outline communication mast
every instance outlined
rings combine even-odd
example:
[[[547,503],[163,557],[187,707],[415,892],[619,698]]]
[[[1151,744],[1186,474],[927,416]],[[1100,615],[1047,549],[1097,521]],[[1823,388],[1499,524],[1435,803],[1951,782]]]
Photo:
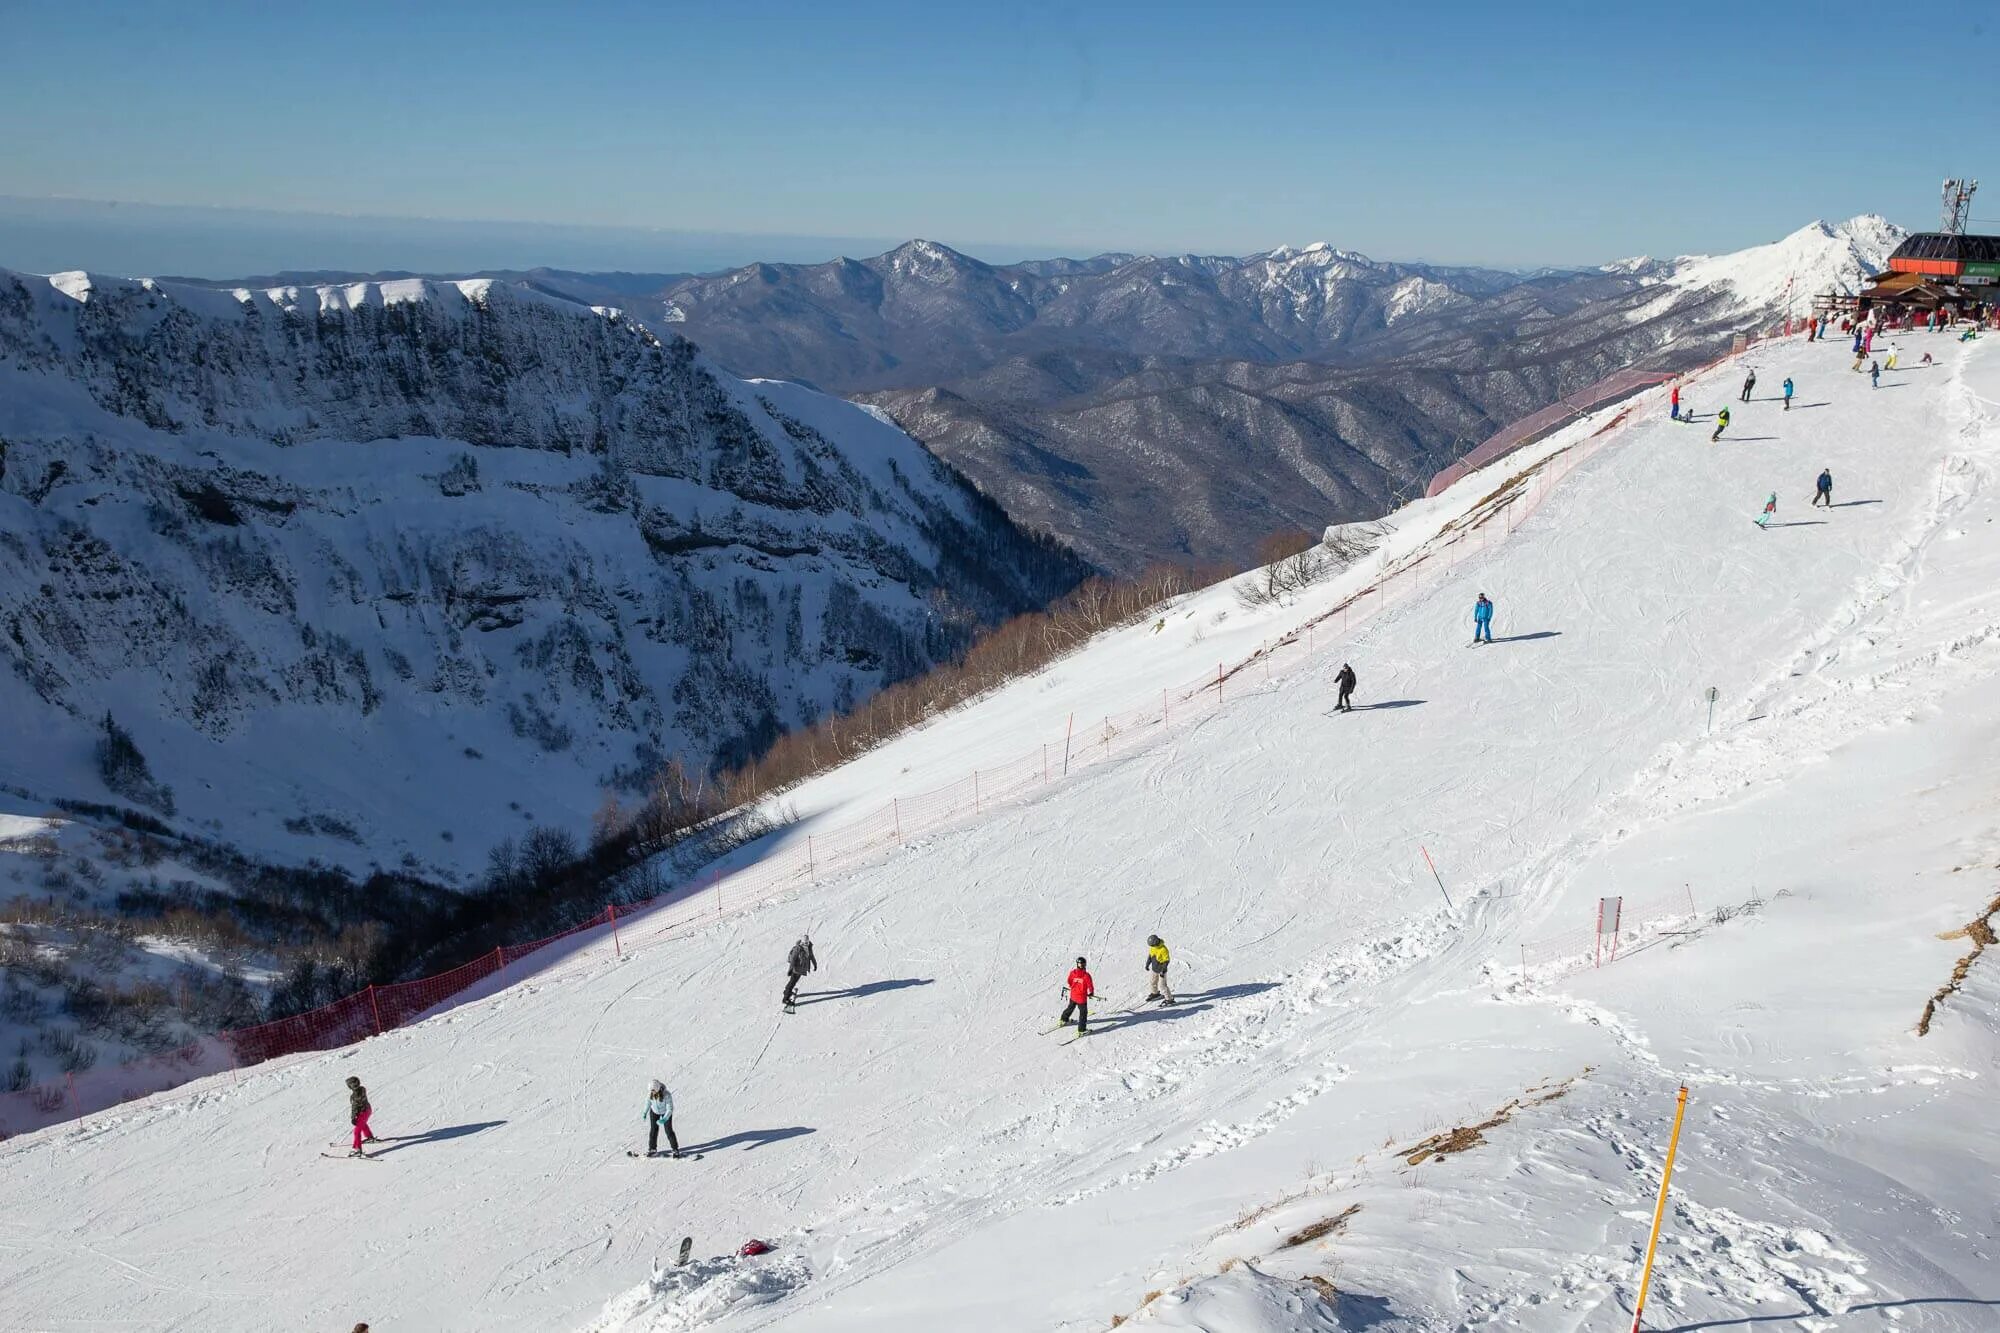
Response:
[[[1971,200],[1979,185],[1977,180],[1946,179],[1943,183],[1942,232],[1952,235],[1963,234],[1969,216]]]

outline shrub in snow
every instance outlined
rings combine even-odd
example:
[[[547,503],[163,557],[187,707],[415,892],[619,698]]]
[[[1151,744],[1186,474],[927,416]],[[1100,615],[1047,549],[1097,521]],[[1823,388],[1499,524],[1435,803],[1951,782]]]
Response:
[[[108,789],[136,803],[167,815],[173,815],[175,807],[171,788],[155,782],[144,757],[132,737],[108,711],[104,716],[97,754],[100,775]]]

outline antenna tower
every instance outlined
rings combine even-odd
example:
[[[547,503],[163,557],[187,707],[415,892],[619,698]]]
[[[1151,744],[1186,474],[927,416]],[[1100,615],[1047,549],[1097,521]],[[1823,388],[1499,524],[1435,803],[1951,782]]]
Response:
[[[1979,185],[1978,180],[1947,179],[1943,183],[1942,232],[1954,235],[1963,233],[1970,214],[1971,200]]]

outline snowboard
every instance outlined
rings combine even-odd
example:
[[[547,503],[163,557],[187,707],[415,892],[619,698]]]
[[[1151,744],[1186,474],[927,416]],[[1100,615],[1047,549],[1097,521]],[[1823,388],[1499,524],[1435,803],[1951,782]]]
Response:
[[[676,1262],[677,1266],[685,1266],[690,1262],[691,1250],[693,1241],[691,1236],[682,1238],[679,1246],[678,1257]]]

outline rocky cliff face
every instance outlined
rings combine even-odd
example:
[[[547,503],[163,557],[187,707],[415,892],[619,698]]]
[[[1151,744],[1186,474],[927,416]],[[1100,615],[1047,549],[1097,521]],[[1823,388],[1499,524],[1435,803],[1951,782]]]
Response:
[[[1073,556],[1021,531],[957,474],[881,417],[790,384],[740,382],[708,366],[692,344],[625,319],[498,281],[361,283],[251,291],[0,272],[0,706],[11,722],[0,782],[34,798],[118,799],[267,855],[466,873],[500,837],[534,822],[581,826],[606,792],[632,788],[670,755],[704,767],[744,756],[779,732],[928,666],[963,645],[978,626],[1048,600],[1083,572]],[[104,758],[107,713],[143,761],[143,782]]]

